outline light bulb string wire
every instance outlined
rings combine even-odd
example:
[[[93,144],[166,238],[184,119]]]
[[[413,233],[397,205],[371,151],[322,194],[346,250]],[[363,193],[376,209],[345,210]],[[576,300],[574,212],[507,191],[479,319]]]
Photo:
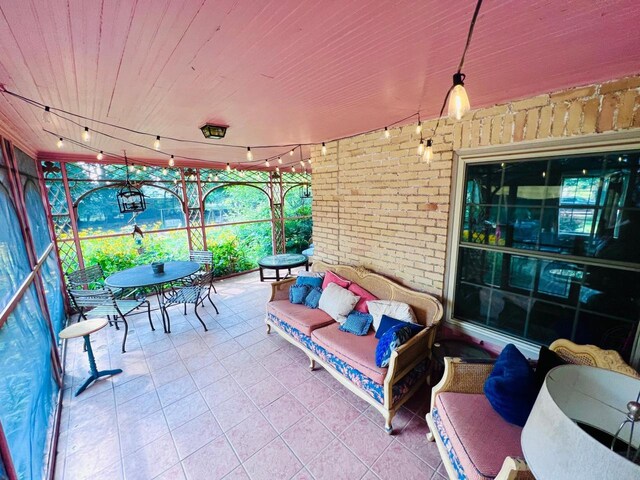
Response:
[[[59,118],[74,124],[83,128],[88,128],[86,124],[78,122],[67,117],[70,116],[75,117],[87,122],[91,122],[125,131],[130,133],[147,136],[157,139],[159,135],[162,139],[182,143],[187,143],[217,147],[236,148],[247,149],[247,145],[225,144],[217,144],[201,141],[168,136],[137,130],[109,122],[96,119],[45,104],[7,89],[5,85],[0,85],[0,93],[9,95],[39,109],[44,109],[49,108],[49,112]],[[264,149],[283,148],[294,149],[306,146],[312,146],[321,142],[304,142],[300,143],[294,143],[263,145],[251,145],[250,147],[254,149]],[[343,140],[377,131],[385,127],[376,127],[371,129],[339,137],[332,138],[324,141],[325,143]],[[395,126],[417,116],[420,116],[420,112],[416,112],[390,123],[386,124],[387,127]],[[125,140],[113,135],[109,138],[125,141]],[[96,133],[106,134],[92,128],[91,130]],[[275,159],[280,155],[275,155],[267,159]],[[127,142],[133,145],[139,145],[132,142]],[[181,158],[188,159],[188,157],[180,156]],[[259,160],[264,162],[266,158]]]
[[[476,22],[483,0],[478,0],[475,9],[470,25],[466,42],[460,62],[457,71],[458,74],[460,74],[462,69],[467,51],[470,45],[471,40]]]

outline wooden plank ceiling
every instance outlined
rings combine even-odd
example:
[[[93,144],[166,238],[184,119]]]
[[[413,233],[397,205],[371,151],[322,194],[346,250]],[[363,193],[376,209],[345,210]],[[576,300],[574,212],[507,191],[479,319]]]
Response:
[[[230,125],[226,139],[210,143],[254,146],[255,165],[263,165],[262,159],[287,149],[255,149],[259,145],[317,142],[380,127],[420,110],[424,118],[435,117],[458,63],[475,3],[469,0],[376,1],[308,0],[12,0],[0,3],[0,82],[11,90],[41,102],[90,117],[163,136],[204,140],[197,127],[209,120]],[[530,0],[485,0],[464,68],[472,107],[484,106],[562,88],[639,73],[640,59],[639,10],[637,0]],[[36,155],[61,154],[55,147],[56,138],[44,132],[43,128],[80,141],[82,128],[54,116],[53,124],[44,124],[41,111],[4,95],[0,99],[0,128]],[[246,168],[245,151],[164,141],[162,152],[205,159],[212,163],[241,162]],[[119,154],[124,148],[132,158],[167,160],[166,156],[94,132],[90,144],[94,148]],[[85,126],[150,147],[154,139],[90,123]],[[63,154],[89,154],[80,147],[66,145]]]

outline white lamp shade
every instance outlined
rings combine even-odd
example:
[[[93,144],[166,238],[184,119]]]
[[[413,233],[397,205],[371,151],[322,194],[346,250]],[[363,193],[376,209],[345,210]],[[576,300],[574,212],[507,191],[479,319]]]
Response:
[[[599,429],[613,436],[627,415],[626,403],[636,399],[640,390],[640,380],[615,372],[598,368],[578,365],[566,365],[552,369],[547,376],[522,433],[521,440],[523,452],[529,467],[537,480],[611,479],[620,480],[640,480],[640,467],[596,440],[576,424],[576,421]],[[640,442],[640,428],[636,428],[632,446],[638,449]],[[629,441],[629,426],[625,426],[619,438],[624,441]]]

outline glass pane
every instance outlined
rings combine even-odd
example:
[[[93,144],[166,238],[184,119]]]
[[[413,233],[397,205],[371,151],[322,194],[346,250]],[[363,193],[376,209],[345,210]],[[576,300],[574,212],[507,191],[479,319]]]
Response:
[[[466,207],[462,235],[462,241],[492,245],[505,245],[505,239],[504,237],[507,232],[508,220],[506,207],[495,206],[470,206]]]
[[[241,272],[257,268],[257,260],[272,253],[271,221],[241,225],[210,227],[206,229],[208,249],[213,252],[214,262],[214,273],[218,276],[227,275],[232,273]]]
[[[86,236],[125,232],[130,233],[133,228],[133,214],[120,214],[117,202],[118,187],[100,187],[88,192],[77,204],[78,228],[81,236]],[[143,231],[185,227],[185,220],[181,201],[172,191],[163,188],[145,185],[141,189],[146,198],[147,209],[135,216],[135,223],[141,227]]]
[[[27,214],[32,237],[38,258],[42,256],[51,242],[51,238],[47,221],[45,208],[41,198],[39,189],[33,181],[27,181],[25,188],[25,201],[27,209]]]
[[[485,324],[488,310],[488,302],[490,295],[490,289],[462,283],[458,283],[455,294],[454,316],[459,319],[471,321],[475,323]]]
[[[490,299],[490,305],[488,319],[488,326],[523,337],[529,303],[529,299],[524,296],[511,294],[493,289]]]
[[[209,193],[205,199],[205,220],[207,225],[211,225],[219,223],[228,223],[264,219],[270,219],[271,215],[269,198],[265,192],[258,188],[244,185],[231,185],[217,188]]]
[[[547,345],[559,338],[572,338],[573,327],[575,316],[575,309],[554,303],[537,300],[532,302],[526,338],[534,341],[538,343]]]
[[[502,180],[502,167],[498,164],[485,164],[483,165],[471,165],[467,167],[466,188],[465,204],[499,204],[499,199],[498,195]]]
[[[0,309],[5,307],[10,299],[30,273],[30,267],[23,238],[21,233],[21,229],[15,211],[7,190],[0,184],[0,218],[4,219],[4,224],[0,230]]]
[[[18,476],[22,479],[42,478],[47,434],[57,389],[52,372],[50,335],[37,300],[33,285],[25,294],[20,302],[0,330],[0,418]]]
[[[580,311],[578,322],[578,327],[576,331],[575,341],[584,344],[593,344],[605,349],[612,349],[618,351],[627,362],[629,361],[638,326],[638,322],[637,318],[633,321],[624,320],[606,315],[585,311]]]
[[[45,263],[42,268],[42,275],[44,286],[47,305],[52,323],[56,334],[63,328],[66,320],[62,289],[62,280],[55,252],[51,251]]]
[[[100,264],[106,276],[114,272],[122,270],[138,265],[150,264],[154,261],[161,260],[167,261],[174,260],[188,260],[188,243],[186,230],[175,230],[177,231],[151,233],[145,232],[141,243],[137,244],[131,235],[126,235],[114,237],[93,239],[81,239],[81,246],[83,253],[86,267],[96,264]]]
[[[308,192],[305,187],[300,186],[291,188],[285,195],[284,210],[284,216],[289,217],[310,216],[312,212],[312,198],[309,196],[304,196],[308,193],[311,196],[311,190],[309,187]]]
[[[504,164],[504,180],[503,185],[499,193],[504,203],[512,206],[527,207],[538,207],[542,205],[548,194],[546,187],[546,172],[548,163],[545,159],[544,161],[530,161],[508,162]]]

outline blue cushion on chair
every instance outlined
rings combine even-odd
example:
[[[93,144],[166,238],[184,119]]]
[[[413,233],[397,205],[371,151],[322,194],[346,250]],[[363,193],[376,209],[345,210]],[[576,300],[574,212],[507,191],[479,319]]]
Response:
[[[360,312],[354,310],[348,315],[346,320],[344,324],[339,327],[339,330],[346,332],[351,333],[355,335],[362,336],[367,334],[371,325],[373,321],[372,315]]]
[[[292,304],[303,304],[308,293],[310,287],[307,285],[292,285],[289,290],[289,299]]]
[[[377,367],[388,367],[392,352],[411,338],[417,332],[406,322],[400,322],[405,325],[397,325],[389,329],[380,339],[376,348],[375,357]]]
[[[376,332],[375,337],[379,339],[390,329],[397,326],[409,326],[413,330],[413,334],[415,334],[423,328],[421,325],[408,322],[396,319],[383,314],[380,323]]]
[[[319,303],[322,292],[322,288],[318,287],[313,287],[309,292],[304,302],[306,307],[314,309],[318,308]]]
[[[321,287],[323,282],[323,278],[321,277],[298,276],[296,280],[296,285],[307,285],[313,288],[317,287]]]
[[[490,404],[499,415],[507,421],[515,425],[524,426],[534,404],[537,394],[535,383],[535,375],[528,361],[520,351],[512,344],[507,344],[497,359],[493,369],[484,385],[484,392]]]

